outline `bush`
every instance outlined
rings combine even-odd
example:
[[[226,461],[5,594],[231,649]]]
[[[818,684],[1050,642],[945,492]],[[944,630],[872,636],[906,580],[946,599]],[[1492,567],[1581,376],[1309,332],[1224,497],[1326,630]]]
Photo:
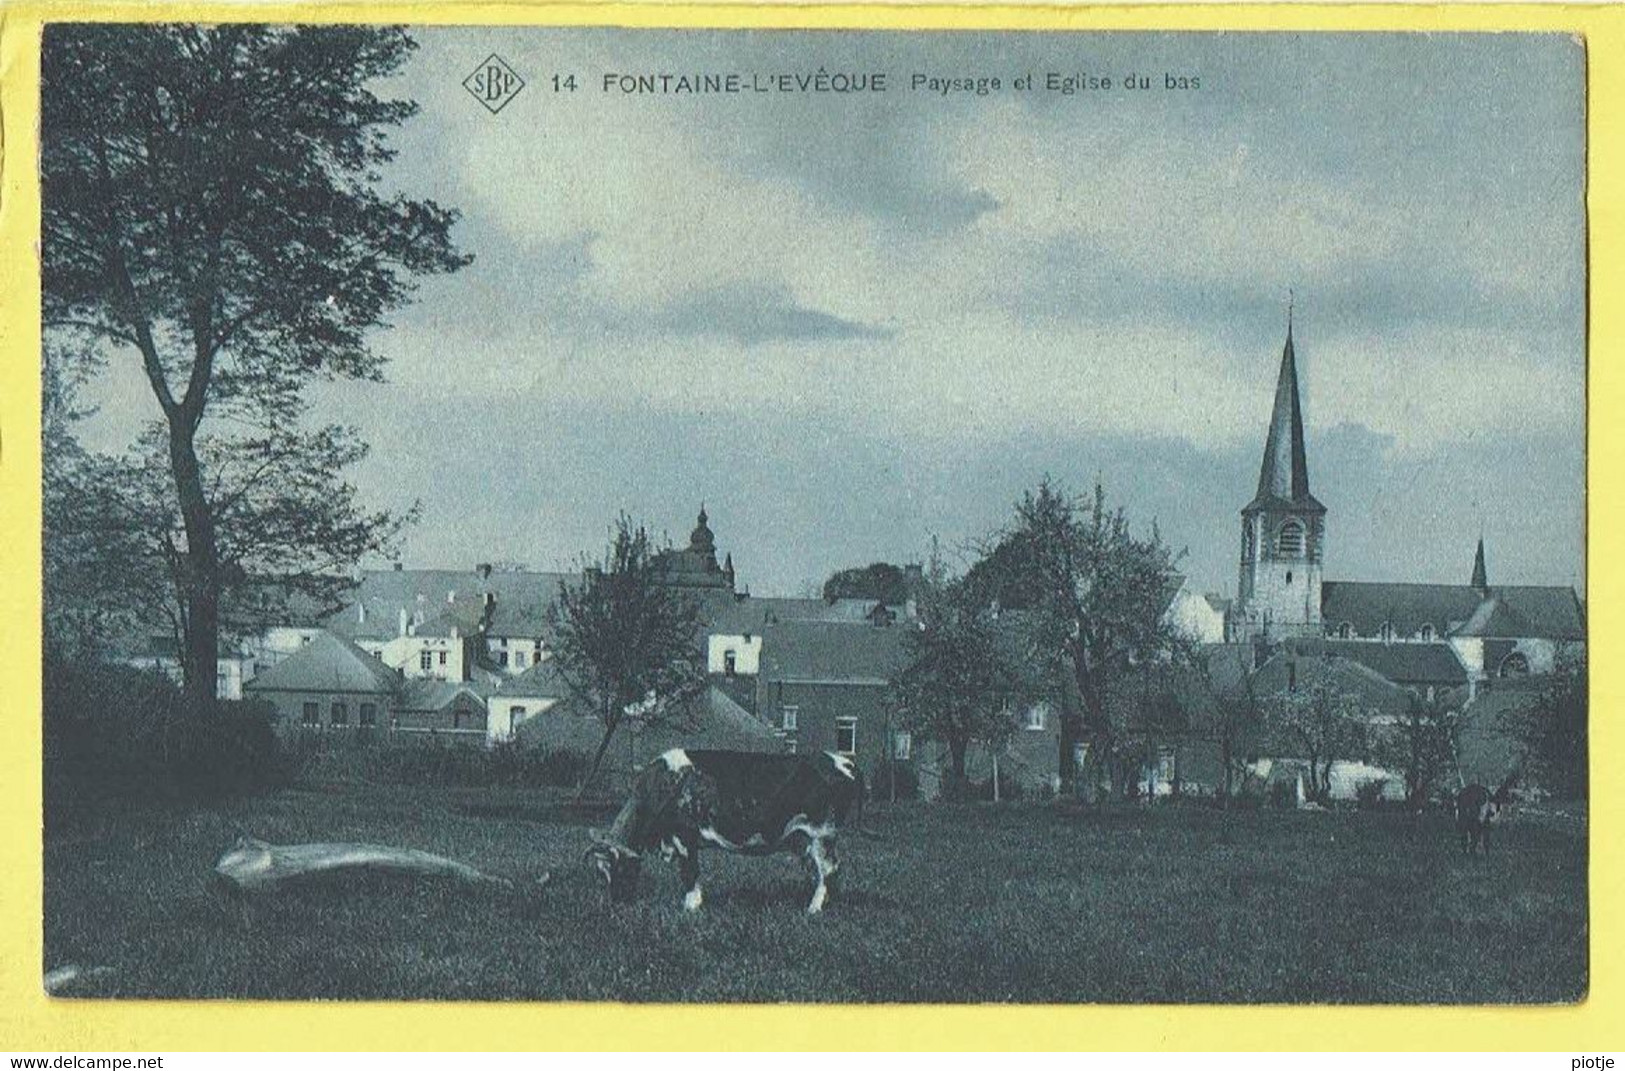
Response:
[[[359,760],[359,776],[389,784],[477,787],[502,786],[576,788],[585,772],[588,758],[577,751],[544,751],[526,747],[515,741],[505,741],[488,748],[458,745],[442,746],[419,742],[376,748]]]
[[[1358,808],[1368,810],[1377,809],[1383,806],[1385,802],[1385,794],[1388,783],[1387,779],[1375,778],[1360,782],[1356,787],[1356,798]]]
[[[43,685],[44,779],[47,807],[59,807],[97,799],[116,798],[160,802],[213,800],[235,795],[260,793],[288,784],[296,768],[296,757],[281,745],[273,729],[273,711],[259,703],[211,702],[202,709],[190,708],[178,687],[163,674],[110,664],[85,664],[49,659],[46,664]]]
[[[1272,805],[1279,808],[1295,808],[1297,804],[1296,782],[1287,780],[1279,780],[1271,783],[1269,790],[1269,797]]]

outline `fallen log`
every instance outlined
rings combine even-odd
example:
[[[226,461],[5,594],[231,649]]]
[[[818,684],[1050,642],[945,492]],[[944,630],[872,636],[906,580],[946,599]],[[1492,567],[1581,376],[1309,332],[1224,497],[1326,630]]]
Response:
[[[512,880],[483,872],[467,864],[419,850],[363,843],[315,843],[276,845],[244,836],[218,860],[213,870],[217,881],[233,892],[260,894],[274,892],[292,885],[339,882],[379,875],[415,877],[448,880],[463,884],[515,887]],[[536,885],[545,884],[550,875],[544,875]]]

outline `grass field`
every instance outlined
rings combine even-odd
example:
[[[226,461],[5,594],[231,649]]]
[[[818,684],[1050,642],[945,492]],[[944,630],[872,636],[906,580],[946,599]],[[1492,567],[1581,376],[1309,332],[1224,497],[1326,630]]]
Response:
[[[871,805],[869,819],[883,839],[843,839],[843,892],[820,917],[802,915],[808,886],[797,861],[704,855],[705,910],[682,913],[672,866],[650,864],[638,903],[612,910],[579,861],[591,815],[575,815],[541,792],[342,787],[292,792],[191,813],[110,810],[54,825],[45,845],[45,964],[113,967],[88,993],[128,997],[559,999],[665,1001],[1152,1002],[1555,1002],[1581,999],[1587,986],[1586,843],[1582,819],[1521,814],[1502,830],[1489,858],[1466,858],[1454,849],[1445,819],[1376,813],[1220,812],[1188,806],[1093,811],[1045,805]],[[346,892],[312,891],[245,904],[219,896],[207,881],[213,862],[241,831],[275,842],[362,840],[425,848],[528,883],[551,870],[552,883],[530,894],[382,883]]]

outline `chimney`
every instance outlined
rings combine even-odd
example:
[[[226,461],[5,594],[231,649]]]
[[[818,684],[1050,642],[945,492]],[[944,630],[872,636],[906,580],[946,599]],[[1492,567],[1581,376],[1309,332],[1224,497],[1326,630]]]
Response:
[[[395,561],[393,564],[393,571],[399,572],[403,570],[403,566],[401,562]]]
[[[367,620],[367,608],[364,600],[357,602],[358,616],[358,624],[365,624]]]

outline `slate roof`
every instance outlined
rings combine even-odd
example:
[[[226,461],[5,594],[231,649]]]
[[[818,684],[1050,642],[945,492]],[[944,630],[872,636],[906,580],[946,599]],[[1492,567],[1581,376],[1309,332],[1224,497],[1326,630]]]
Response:
[[[561,581],[573,580],[575,575],[541,571],[493,570],[483,576],[479,570],[391,569],[366,571],[345,607],[322,622],[324,628],[353,638],[390,639],[400,634],[400,616],[403,609],[410,620],[421,611],[426,622],[455,607],[459,617],[472,617],[474,624],[484,611],[485,594],[494,596],[490,635],[544,636],[547,610],[556,597]]]
[[[570,695],[569,687],[559,675],[552,659],[547,659],[530,667],[522,673],[504,680],[496,688],[493,694],[505,697],[536,698],[564,698]]]
[[[1391,623],[1399,636],[1414,636],[1427,623],[1441,636],[1466,626],[1487,601],[1498,601],[1503,608],[1498,619],[1492,623],[1493,607],[1475,629],[1513,627],[1529,630],[1516,634],[1521,638],[1585,639],[1584,615],[1577,596],[1571,587],[1500,586],[1490,589],[1491,600],[1485,600],[1481,593],[1468,585],[1419,584],[1378,582],[1326,581],[1322,586],[1322,618],[1328,630],[1335,630],[1346,621],[1359,636],[1376,636],[1384,622]],[[1474,631],[1465,635],[1487,635],[1492,633]]]
[[[704,747],[749,749],[754,745],[769,744],[777,751],[778,737],[774,730],[761,721],[715,686],[711,685],[697,700],[697,729],[693,736],[694,745]]]
[[[1308,639],[1289,641],[1285,646],[1306,656],[1323,653],[1357,662],[1394,683],[1404,685],[1432,685],[1449,688],[1467,684],[1468,675],[1453,647],[1446,642],[1399,642],[1393,643]]]
[[[1293,340],[1289,323],[1255,499],[1243,510],[1282,509],[1325,512],[1324,508],[1310,492],[1302,416]]]
[[[318,634],[286,659],[260,673],[244,685],[247,690],[268,691],[359,693],[395,693],[402,685],[400,674],[343,637],[325,631]]]
[[[769,625],[789,622],[864,623],[877,604],[875,599],[845,598],[828,601],[817,598],[747,597],[702,608],[705,615],[707,633],[722,635],[762,634]],[[905,618],[904,607],[889,606],[899,621]]]
[[[1502,638],[1542,638],[1558,640],[1583,640],[1586,636],[1585,614],[1576,592],[1569,587],[1519,586],[1495,586],[1490,589],[1490,599],[1485,602],[1497,604],[1484,612],[1482,620],[1476,612],[1463,626],[1462,635]]]
[[[759,677],[766,680],[831,683],[858,683],[871,684],[889,682],[910,660],[906,639],[912,628],[901,624],[888,627],[824,622],[786,622],[771,626],[764,633]]]
[[[485,699],[471,682],[455,682],[424,678],[414,678],[404,682],[395,708],[402,711],[435,712],[446,709],[461,695],[466,694],[484,707]]]

